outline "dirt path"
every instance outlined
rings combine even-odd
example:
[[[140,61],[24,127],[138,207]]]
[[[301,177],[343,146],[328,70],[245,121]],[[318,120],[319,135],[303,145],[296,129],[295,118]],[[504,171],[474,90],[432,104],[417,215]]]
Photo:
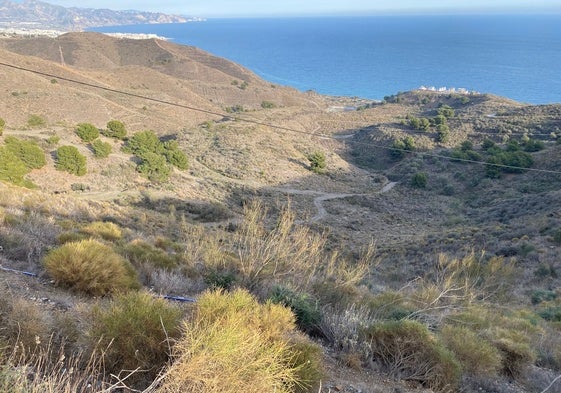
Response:
[[[323,204],[325,201],[337,199],[342,199],[353,196],[369,195],[367,194],[359,194],[353,193],[349,194],[337,193],[326,193],[321,191],[309,190],[301,190],[289,188],[268,188],[268,190],[281,192],[286,194],[293,195],[316,196],[313,200],[314,205],[317,210],[317,214],[312,217],[309,221],[312,222],[317,222],[325,218],[328,213]],[[391,191],[397,184],[397,182],[387,182],[382,189],[374,194],[381,194]]]

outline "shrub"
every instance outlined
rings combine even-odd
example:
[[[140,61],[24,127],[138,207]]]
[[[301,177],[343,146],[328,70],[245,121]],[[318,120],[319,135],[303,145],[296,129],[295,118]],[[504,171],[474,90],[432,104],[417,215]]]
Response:
[[[0,118],[0,137],[3,133],[4,129],[6,123],[4,119],[2,118]]]
[[[529,366],[535,361],[536,355],[529,344],[529,338],[524,332],[500,327],[493,327],[485,332],[488,339],[501,353],[502,365],[503,372],[513,377],[517,377]]]
[[[80,231],[81,232],[90,236],[99,238],[110,241],[114,241],[118,240],[122,238],[122,232],[119,226],[111,222],[98,222],[93,222],[83,227]]]
[[[122,253],[130,262],[139,267],[144,264],[148,264],[160,268],[165,268],[170,269],[177,266],[177,259],[171,256],[165,251],[159,248],[153,246],[148,243],[141,240],[134,240],[128,244],[122,249]]]
[[[448,141],[449,137],[449,129],[448,125],[444,124],[439,124],[437,127],[437,138],[438,142],[444,143]]]
[[[462,365],[463,370],[473,375],[496,375],[501,369],[501,355],[499,351],[488,342],[471,330],[465,327],[448,325],[443,328],[440,333],[443,342],[446,347],[451,350]]]
[[[44,151],[34,142],[30,141],[21,140],[11,136],[10,136],[5,139],[6,147],[24,163],[28,169],[39,169],[46,165],[46,159]]]
[[[535,152],[543,150],[545,146],[543,142],[539,140],[533,139],[528,139],[524,144],[524,150],[527,152]]]
[[[104,362],[108,370],[116,374],[123,370],[130,370],[141,369],[140,378],[137,372],[135,382],[139,383],[138,378],[151,382],[168,360],[169,354],[170,341],[179,337],[180,320],[182,313],[178,307],[170,304],[163,299],[156,298],[147,292],[132,292],[119,295],[104,306],[99,304],[93,308],[91,318],[92,324],[88,335],[93,345],[100,345],[104,350]]]
[[[171,172],[170,168],[165,157],[152,152],[143,152],[142,155],[142,162],[137,166],[137,170],[149,179],[149,180],[159,182],[163,182],[168,180]]]
[[[176,360],[165,373],[161,386],[161,393],[184,392],[236,393],[241,392],[251,393],[272,392],[284,393],[293,392],[297,386],[310,387],[317,381],[311,381],[319,374],[314,371],[319,367],[319,353],[312,349],[313,344],[301,336],[294,343],[294,318],[291,311],[282,306],[269,303],[262,305],[246,291],[238,290],[227,294],[220,291],[204,293],[198,300],[192,320],[185,322],[183,328],[184,334],[174,347]]]
[[[24,177],[29,171],[25,164],[14,154],[6,147],[0,147],[0,180],[6,181],[17,185],[24,186],[31,186],[31,183],[26,181]]]
[[[33,128],[37,127],[41,127],[46,125],[46,120],[40,116],[38,115],[33,114],[28,117],[27,124],[28,126]]]
[[[54,135],[47,138],[46,142],[50,145],[57,145],[59,143],[60,139],[60,137],[56,135]]]
[[[307,156],[308,159],[310,163],[310,169],[315,173],[323,173],[326,167],[326,158],[324,153],[319,151],[315,151]]]
[[[98,128],[93,125],[89,123],[81,123],[79,124],[78,124],[75,131],[78,136],[85,142],[91,142],[99,136],[99,132]]]
[[[70,173],[78,176],[82,176],[86,174],[87,170],[86,163],[86,157],[79,153],[78,149],[73,146],[60,146],[56,151],[56,159],[55,168],[60,171],[66,171]]]
[[[167,162],[181,170],[185,170],[189,168],[189,163],[186,154],[179,149],[179,145],[176,140],[172,140],[164,143],[164,151],[163,153],[166,158]]]
[[[428,177],[426,173],[422,172],[418,172],[412,177],[411,184],[412,186],[416,188],[426,188],[428,180]]]
[[[114,252],[112,248],[97,241],[93,239],[67,243],[60,247],[50,251],[44,259],[44,266],[57,284],[77,291],[96,296],[101,296],[113,293],[139,288],[140,284],[132,266],[120,256]]]
[[[108,137],[119,139],[123,139],[126,137],[127,133],[126,129],[124,125],[121,121],[116,120],[112,120],[107,123],[107,128],[104,132],[104,135]]]
[[[447,118],[451,118],[455,116],[455,112],[453,108],[447,105],[443,105],[439,107],[437,111],[438,115],[441,115]]]
[[[285,287],[275,286],[268,298],[275,304],[281,304],[290,308],[295,315],[296,319],[296,323],[300,329],[309,334],[318,334],[320,330],[320,326],[322,318],[322,314],[317,302],[308,295],[306,294],[299,294]]]
[[[146,130],[141,132],[135,133],[128,141],[126,146],[124,150],[129,153],[131,153],[139,157],[144,158],[146,153],[162,154],[164,150],[164,147],[162,143],[154,132],[150,130]]]
[[[276,106],[273,102],[267,101],[262,101],[261,106],[264,109],[271,109],[276,108]]]
[[[427,387],[439,391],[443,391],[455,389],[459,383],[460,365],[451,352],[446,349],[428,330],[425,326],[418,322],[409,320],[387,322],[375,323],[364,331],[365,340],[370,343],[373,356],[375,361],[380,361],[391,375],[407,380],[414,380],[420,382]]]
[[[409,125],[414,129],[427,131],[430,127],[430,121],[426,118],[418,118],[412,117],[409,121]]]
[[[110,144],[97,139],[91,144],[91,147],[94,153],[95,157],[100,158],[107,158],[112,151],[112,148]]]

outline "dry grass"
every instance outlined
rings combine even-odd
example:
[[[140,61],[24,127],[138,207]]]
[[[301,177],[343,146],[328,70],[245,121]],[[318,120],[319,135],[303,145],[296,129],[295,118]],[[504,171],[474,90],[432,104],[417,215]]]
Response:
[[[130,264],[116,253],[112,248],[92,239],[75,242],[71,242],[51,251],[44,259],[44,265],[47,271],[57,284],[77,291],[96,296],[101,296],[117,292],[121,292],[140,287],[136,273]]]

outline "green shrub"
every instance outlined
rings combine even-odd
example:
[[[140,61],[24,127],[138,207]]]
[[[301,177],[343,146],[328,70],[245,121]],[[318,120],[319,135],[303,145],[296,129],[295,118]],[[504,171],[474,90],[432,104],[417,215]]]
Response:
[[[46,165],[46,159],[44,151],[34,142],[18,139],[12,136],[8,136],[5,140],[6,147],[24,163],[28,169],[39,169]]]
[[[543,150],[545,146],[543,142],[539,140],[533,139],[528,139],[524,144],[524,150],[527,152],[535,152]]]
[[[82,233],[70,231],[66,232],[62,232],[56,239],[58,244],[61,245],[72,242],[79,242],[79,241],[87,239],[88,237],[87,235]]]
[[[137,170],[150,180],[157,182],[163,182],[168,180],[171,172],[171,168],[169,166],[165,157],[161,155],[151,152],[144,152],[141,157],[142,161],[137,167]]]
[[[444,143],[448,141],[449,137],[449,129],[448,125],[444,124],[439,124],[437,127],[437,140],[442,143]]]
[[[310,169],[315,173],[323,173],[326,167],[326,157],[324,153],[320,151],[315,151],[307,156],[308,160],[310,163]]]
[[[139,267],[144,264],[148,264],[155,267],[170,269],[176,267],[178,262],[177,259],[170,255],[165,251],[141,240],[134,240],[125,246],[122,250],[122,254],[132,263],[136,266]]]
[[[0,180],[12,183],[16,185],[29,187],[33,184],[24,179],[24,177],[29,171],[26,165],[13,153],[6,147],[0,147]]]
[[[84,176],[87,172],[86,161],[86,157],[79,153],[78,149],[73,146],[60,146],[56,151],[56,159],[55,168],[60,171],[65,171],[78,176]]]
[[[153,153],[159,155],[164,152],[164,148],[163,144],[158,137],[154,132],[150,130],[140,132],[136,133],[129,139],[125,148],[123,149],[127,152],[135,155],[142,158],[148,153]]]
[[[103,222],[97,221],[89,224],[81,228],[80,232],[90,236],[99,238],[110,241],[114,241],[118,240],[122,238],[122,233],[121,228],[117,225],[111,222]]]
[[[67,243],[60,247],[50,251],[44,259],[44,265],[47,271],[57,284],[74,290],[95,296],[100,296],[139,288],[140,284],[134,270],[130,264],[120,256],[114,252],[112,248],[96,240],[89,240]]]
[[[561,306],[551,306],[541,309],[538,313],[538,315],[544,319],[548,321],[559,322],[561,322]]]
[[[38,115],[33,114],[28,117],[27,123],[28,127],[34,128],[37,127],[41,127],[46,125],[46,120],[42,117]]]
[[[468,328],[460,326],[452,326],[448,325],[441,330],[440,335],[445,346],[452,351],[461,364],[464,371],[472,375],[496,375],[501,369],[501,355],[498,349],[493,346],[487,341]]]
[[[561,245],[561,229],[557,229],[554,233],[552,239],[553,237],[553,240],[556,244]]]
[[[203,276],[205,284],[212,289],[219,289],[230,290],[234,285],[237,279],[235,273],[230,271],[224,270],[220,270],[213,268],[208,268]]]
[[[112,151],[112,148],[110,144],[97,139],[91,144],[91,147],[93,151],[95,157],[100,158],[107,158]]]
[[[112,120],[107,123],[107,128],[103,133],[105,136],[109,137],[123,140],[126,137],[127,133],[126,129],[124,125],[121,121],[116,120]]]
[[[324,376],[323,367],[321,362],[322,356],[321,348],[304,337],[295,336],[290,346],[290,352],[294,353],[288,364],[288,366],[296,370],[296,379],[299,383],[295,387],[295,393],[318,392],[317,386]]]
[[[75,131],[78,136],[85,142],[91,142],[97,138],[99,137],[99,132],[98,128],[93,125],[89,123],[82,123],[78,124]]]
[[[101,347],[104,351],[104,363],[107,370],[117,375],[123,370],[143,370],[133,375],[133,381],[138,385],[152,381],[169,359],[171,341],[179,337],[179,329],[182,313],[179,308],[146,292],[131,292],[117,296],[106,305],[98,305],[93,308],[91,318],[91,326],[88,336],[93,346]]]
[[[447,118],[451,118],[455,116],[455,112],[453,108],[447,105],[443,105],[439,107],[437,111],[439,116],[440,115],[441,115]]]
[[[282,305],[290,308],[295,315],[296,319],[296,323],[300,329],[309,334],[318,334],[322,318],[322,314],[320,309],[318,303],[307,294],[303,294],[297,293],[286,287],[275,286],[268,297],[273,303]]]
[[[557,298],[557,293],[553,291],[549,290],[536,290],[532,292],[531,297],[531,301],[534,305],[554,300]]]
[[[310,387],[317,381],[311,381],[317,373],[313,370],[319,363],[319,355],[310,348],[313,344],[295,332],[294,318],[290,310],[282,306],[269,303],[263,305],[247,292],[242,290],[237,290],[231,293],[224,293],[220,291],[204,293],[197,301],[192,319],[185,322],[183,328],[184,334],[174,347],[175,360],[166,372],[161,384],[161,393],[184,392],[258,393],[267,392],[287,393],[294,392],[297,386]],[[296,334],[298,341],[293,341]]]
[[[54,135],[47,138],[46,142],[50,145],[57,145],[60,141],[60,137],[56,135]]]
[[[426,131],[429,130],[430,126],[430,121],[426,118],[419,118],[411,117],[409,121],[409,125],[414,129],[418,130],[422,130]]]
[[[428,177],[426,173],[422,172],[418,172],[412,177],[411,184],[412,186],[416,188],[426,188],[428,180]]]
[[[488,339],[501,353],[502,365],[503,372],[513,377],[520,376],[526,368],[532,364],[536,359],[536,355],[530,346],[529,338],[526,332],[500,327],[493,327],[485,332]]]
[[[439,391],[452,391],[458,386],[460,374],[460,366],[454,355],[439,342],[435,338],[424,325],[418,322],[409,320],[396,321],[375,323],[364,331],[364,340],[370,344],[374,360],[382,363],[390,374],[401,379],[418,381],[427,387]]]
[[[179,144],[174,140],[163,143],[164,149],[163,153],[168,163],[178,168],[179,169],[184,170],[188,169],[189,165],[188,159],[186,155],[183,151],[179,150]]]
[[[4,119],[2,118],[0,118],[0,137],[3,133],[4,129],[6,123]]]

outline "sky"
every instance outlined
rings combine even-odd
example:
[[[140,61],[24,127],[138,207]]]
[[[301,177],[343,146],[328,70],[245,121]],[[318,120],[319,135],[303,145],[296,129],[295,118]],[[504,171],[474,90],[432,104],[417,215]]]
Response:
[[[132,9],[213,18],[211,17],[292,16],[325,15],[357,15],[399,13],[526,13],[546,13],[550,12],[561,13],[561,0],[278,0],[274,1],[266,0],[186,0],[182,1],[172,0],[80,0],[42,0],[49,3],[72,7],[108,8],[117,10]]]

